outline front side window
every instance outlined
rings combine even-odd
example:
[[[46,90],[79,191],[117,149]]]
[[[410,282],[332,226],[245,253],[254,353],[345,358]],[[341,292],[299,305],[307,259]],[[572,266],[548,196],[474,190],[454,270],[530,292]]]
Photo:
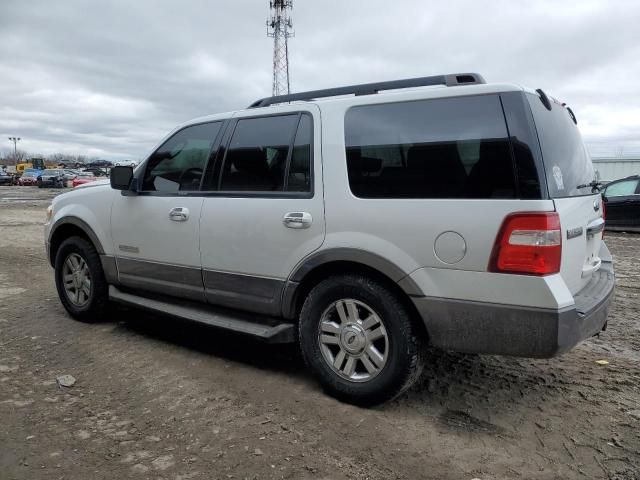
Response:
[[[605,190],[605,197],[614,197],[634,195],[637,191],[639,180],[636,179],[632,180],[622,181],[608,186]]]
[[[515,175],[506,125],[499,98],[486,95],[373,105],[350,108],[345,117],[345,138],[347,163],[350,188],[356,197],[367,198],[515,198]]]
[[[223,122],[215,122],[190,126],[179,131],[166,141],[149,159],[144,173],[142,190],[169,193],[176,193],[180,191],[190,191],[199,190],[200,182],[215,140]]]
[[[310,146],[311,122],[309,116],[297,114],[242,119],[238,121],[228,147],[222,168],[219,190],[226,191],[276,192],[288,191],[305,191],[309,184]],[[297,134],[298,123],[301,127]]]

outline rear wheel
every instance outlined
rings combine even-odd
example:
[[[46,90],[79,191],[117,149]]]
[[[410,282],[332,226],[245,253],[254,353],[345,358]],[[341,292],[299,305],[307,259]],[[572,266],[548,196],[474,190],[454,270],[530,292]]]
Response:
[[[70,315],[79,320],[89,322],[100,320],[106,313],[108,302],[108,288],[98,253],[90,242],[81,237],[74,236],[64,241],[60,246],[57,252],[55,262],[55,277],[58,294],[63,305]]]
[[[422,370],[423,339],[412,322],[408,311],[400,299],[383,285],[367,277],[358,275],[345,275],[327,278],[312,289],[304,303],[300,317],[300,341],[303,356],[306,362],[328,393],[343,401],[360,405],[373,405],[392,399],[410,387],[419,376]]]

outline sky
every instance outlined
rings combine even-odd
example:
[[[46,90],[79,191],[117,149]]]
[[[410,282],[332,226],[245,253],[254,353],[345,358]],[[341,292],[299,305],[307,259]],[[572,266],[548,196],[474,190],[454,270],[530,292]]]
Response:
[[[112,159],[141,159],[176,125],[199,116],[244,108],[255,100],[271,94],[272,39],[267,37],[265,22],[269,13],[269,0],[124,0],[64,0],[2,0],[0,11],[0,153],[13,148],[7,137],[20,136],[19,148],[33,154],[62,153]],[[289,43],[292,91],[457,72],[480,72],[488,82],[509,82],[542,89],[572,107],[592,156],[640,153],[640,0],[452,0],[432,2],[425,0],[294,0],[293,17],[295,36]]]

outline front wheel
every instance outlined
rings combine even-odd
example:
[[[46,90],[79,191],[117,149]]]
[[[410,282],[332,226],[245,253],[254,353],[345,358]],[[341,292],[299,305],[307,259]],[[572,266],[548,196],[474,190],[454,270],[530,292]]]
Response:
[[[92,322],[101,319],[106,313],[108,302],[108,287],[98,253],[90,242],[81,237],[74,236],[69,238],[62,243],[57,252],[55,260],[55,277],[58,294],[61,302],[70,315],[79,320],[87,322]]]
[[[305,361],[328,393],[343,401],[364,406],[379,404],[397,396],[410,387],[421,374],[423,363],[423,339],[413,323],[405,306],[396,294],[377,281],[361,275],[341,275],[326,279],[312,289],[305,301],[300,316],[299,332],[302,352]]]

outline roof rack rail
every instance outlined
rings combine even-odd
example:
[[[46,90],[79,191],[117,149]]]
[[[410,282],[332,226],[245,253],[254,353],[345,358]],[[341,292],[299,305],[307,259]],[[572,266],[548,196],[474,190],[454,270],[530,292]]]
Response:
[[[307,100],[352,94],[357,96],[375,94],[380,91],[387,90],[440,85],[453,86],[475,84],[482,84],[487,83],[480,74],[474,73],[458,73],[456,74],[450,74],[399,80],[372,83],[348,86],[283,95],[268,97],[258,100],[250,105],[249,108],[253,108],[264,107],[275,104],[303,100]]]

